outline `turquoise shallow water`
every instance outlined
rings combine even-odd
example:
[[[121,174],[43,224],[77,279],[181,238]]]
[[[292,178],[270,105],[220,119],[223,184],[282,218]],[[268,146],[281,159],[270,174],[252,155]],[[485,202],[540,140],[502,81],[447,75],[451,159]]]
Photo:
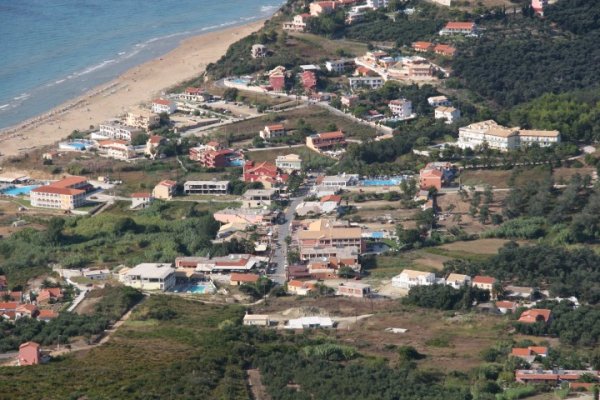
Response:
[[[283,1],[277,0],[224,0],[219,2],[204,0],[163,0],[159,1],[117,0],[0,0],[0,124],[0,128],[12,125],[46,111],[96,86],[112,79],[132,67],[163,54],[174,48],[183,38],[209,31],[266,17],[272,14]]]

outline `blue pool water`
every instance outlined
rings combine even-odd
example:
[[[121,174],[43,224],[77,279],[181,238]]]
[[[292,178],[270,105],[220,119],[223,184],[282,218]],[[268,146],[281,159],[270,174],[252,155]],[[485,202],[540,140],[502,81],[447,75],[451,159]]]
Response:
[[[183,284],[177,285],[170,291],[177,293],[205,294],[206,293],[214,293],[215,289],[214,285],[211,283],[198,283],[196,284]]]
[[[73,143],[69,143],[68,146],[80,151],[84,151],[86,149],[86,145],[84,143],[80,143],[74,142]]]
[[[398,185],[402,182],[403,178],[401,177],[395,177],[397,178],[379,179],[366,179],[361,181],[362,186],[393,186]]]
[[[234,159],[230,161],[230,166],[240,167],[244,165],[244,160],[240,159]]]
[[[23,186],[15,187],[3,190],[2,191],[1,193],[5,195],[12,196],[18,196],[29,195],[30,191],[40,186],[38,185],[26,185],[28,186]]]

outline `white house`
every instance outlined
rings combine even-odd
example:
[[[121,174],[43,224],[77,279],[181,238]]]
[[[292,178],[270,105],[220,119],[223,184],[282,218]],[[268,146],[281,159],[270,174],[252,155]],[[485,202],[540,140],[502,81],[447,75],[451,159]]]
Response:
[[[107,279],[110,275],[110,270],[106,269],[102,269],[94,270],[87,268],[86,268],[82,270],[82,276],[92,280],[102,280]]]
[[[296,319],[292,319],[288,320],[285,326],[286,329],[296,329],[319,328],[333,328],[333,321],[328,317],[323,317],[313,316],[311,317],[303,317]]]
[[[346,71],[346,69],[354,65],[354,60],[352,59],[340,59],[338,60],[329,60],[325,62],[325,67],[329,72],[333,72],[339,74],[340,74]]]
[[[433,107],[445,106],[449,106],[452,104],[451,103],[446,96],[433,96],[428,98],[428,103]]]
[[[177,109],[177,106],[175,102],[167,99],[155,99],[152,103],[152,112],[159,114],[164,112],[165,113],[170,114],[174,113]]]
[[[405,289],[409,289],[415,286],[419,286],[432,285],[437,283],[436,278],[434,273],[405,269],[398,275],[392,278],[392,286],[395,287]]]
[[[398,100],[393,100],[389,102],[388,106],[390,110],[396,119],[401,119],[399,120],[411,118],[413,116],[412,109],[412,102],[408,100],[404,99],[396,99]]]
[[[143,209],[148,207],[154,199],[151,193],[147,192],[136,192],[138,193],[133,193],[131,196],[132,204],[130,208],[133,209]]]
[[[370,77],[349,77],[348,80],[350,88],[353,91],[363,88],[378,89],[382,87],[384,83],[383,78],[379,77]]]
[[[459,110],[453,107],[444,106],[440,106],[435,109],[434,118],[437,119],[445,119],[447,124],[451,124],[455,122],[459,119],[461,115]]]
[[[268,125],[262,130],[261,130],[259,134],[261,138],[266,139],[281,137],[286,135],[286,131],[284,125],[282,124],[276,124],[272,125]]]
[[[174,286],[176,281],[175,274],[175,270],[170,263],[142,263],[133,268],[129,269],[122,277],[124,284],[135,288],[146,290],[159,290],[164,291],[168,290]]]
[[[184,184],[184,194],[200,194],[223,195],[227,195],[229,186],[229,181],[222,181],[211,180],[207,181],[186,181]]]
[[[356,186],[359,181],[359,176],[356,174],[343,174],[339,175],[324,176],[319,185],[321,186],[331,188],[342,188],[352,186]]]
[[[446,285],[448,285],[454,288],[455,289],[459,289],[466,286],[470,286],[471,284],[471,277],[467,275],[460,274],[454,273],[450,273],[452,274],[449,274],[445,281]]]
[[[248,326],[269,326],[270,324],[270,320],[269,315],[255,314],[246,314],[243,319],[243,325]]]
[[[117,120],[110,120],[99,125],[99,132],[92,135],[92,139],[110,139],[130,141],[136,136],[144,132],[143,129],[127,125]]]
[[[295,154],[289,154],[287,155],[282,155],[277,157],[275,161],[276,167],[287,173],[291,173],[295,171],[302,171],[302,160],[299,155]]]

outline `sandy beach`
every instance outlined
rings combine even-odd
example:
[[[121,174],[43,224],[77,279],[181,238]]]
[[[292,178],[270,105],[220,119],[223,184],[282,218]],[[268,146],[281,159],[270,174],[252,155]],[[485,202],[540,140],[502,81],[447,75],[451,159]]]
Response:
[[[1,159],[57,142],[67,136],[74,130],[88,129],[92,125],[96,126],[105,120],[124,114],[130,107],[146,102],[159,95],[165,90],[181,82],[198,76],[204,71],[207,64],[217,61],[226,51],[231,44],[257,30],[263,25],[265,21],[257,21],[246,25],[238,26],[185,39],[177,48],[159,58],[153,60],[131,69],[116,79],[90,91],[80,97],[63,104],[47,113],[0,132],[0,145]]]

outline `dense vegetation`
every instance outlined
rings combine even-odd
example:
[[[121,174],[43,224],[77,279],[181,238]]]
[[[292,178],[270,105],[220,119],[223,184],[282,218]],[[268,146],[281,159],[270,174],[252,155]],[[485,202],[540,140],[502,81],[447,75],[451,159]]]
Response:
[[[426,308],[433,308],[441,310],[469,310],[475,302],[484,302],[489,301],[490,297],[489,291],[480,289],[475,287],[464,287],[457,289],[447,285],[433,285],[429,286],[416,286],[410,289],[408,294],[403,300],[406,304],[410,304]]]
[[[89,338],[104,331],[110,324],[120,318],[125,312],[142,299],[143,295],[137,290],[127,287],[110,287],[102,289],[103,297],[95,306],[93,315],[80,315],[68,312],[61,312],[59,317],[46,323],[30,318],[21,318],[14,322],[10,321],[0,321],[0,352],[16,350],[21,343],[32,340],[46,346],[57,344],[65,344],[70,337],[83,336]]]
[[[452,261],[445,264],[445,273],[455,272],[469,274],[473,276],[479,274],[491,275],[503,282],[549,289],[551,295],[563,297],[576,296],[579,300],[595,304],[600,302],[600,257],[590,249],[584,248],[568,250],[563,247],[557,247],[545,245],[520,246],[514,242],[510,242],[499,250],[498,254],[483,262],[478,263],[462,261]]]
[[[468,89],[505,107],[510,107],[536,98],[546,93],[556,94],[583,88],[596,87],[599,70],[597,60],[600,55],[600,50],[596,44],[600,36],[600,32],[594,16],[600,12],[600,3],[577,0],[563,0],[548,8],[546,22],[532,17],[505,16],[502,23],[490,24],[481,38],[470,46],[466,46],[453,64],[456,72]],[[552,23],[571,31],[558,31],[552,27]]]
[[[445,385],[443,373],[418,370],[413,360],[422,356],[417,352],[397,366],[390,365],[386,359],[363,356],[354,347],[336,342],[334,338],[327,338],[326,333],[310,332],[289,335],[240,325],[244,310],[238,306],[203,305],[171,296],[151,296],[135,310],[130,320],[123,325],[109,343],[78,357],[70,356],[47,365],[31,368],[3,368],[0,374],[1,398],[35,398],[42,392],[47,399],[83,398],[158,399],[247,399],[251,397],[246,382],[246,369],[260,368],[262,382],[274,400],[293,399],[405,399],[410,400],[440,398],[455,400],[471,399],[468,383]],[[154,318],[152,312],[156,309],[162,310],[160,315],[169,315],[168,319]]]
[[[8,276],[11,285],[23,284],[26,279],[37,274],[50,263],[59,263],[66,268],[78,268],[95,263],[121,263],[133,265],[143,262],[172,262],[175,257],[182,255],[199,255],[203,254],[224,255],[233,252],[243,252],[248,243],[233,241],[227,244],[214,245],[210,242],[215,236],[219,226],[210,212],[203,210],[201,205],[191,203],[169,204],[157,202],[150,207],[133,215],[120,213],[118,207],[113,210],[94,217],[84,217],[63,219],[56,217],[46,221],[39,221],[47,225],[47,231],[39,231],[32,229],[25,229],[0,242],[0,267]]]
[[[528,324],[516,323],[517,332],[533,335],[549,335],[558,336],[563,344],[591,347],[597,346],[600,341],[600,308],[589,306],[581,306],[576,308],[568,301],[564,301],[559,303],[553,302],[543,302],[537,305],[539,308],[548,308],[552,310],[552,321],[548,324],[541,322],[533,324]]]

